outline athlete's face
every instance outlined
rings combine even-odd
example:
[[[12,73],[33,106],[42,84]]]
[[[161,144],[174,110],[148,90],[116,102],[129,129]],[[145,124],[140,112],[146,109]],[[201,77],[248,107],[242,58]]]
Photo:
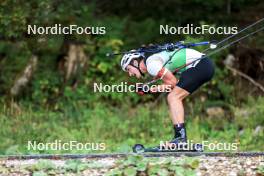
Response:
[[[129,74],[129,76],[136,76],[137,78],[141,78],[141,75],[138,69],[130,65],[128,65],[127,68],[127,70]]]

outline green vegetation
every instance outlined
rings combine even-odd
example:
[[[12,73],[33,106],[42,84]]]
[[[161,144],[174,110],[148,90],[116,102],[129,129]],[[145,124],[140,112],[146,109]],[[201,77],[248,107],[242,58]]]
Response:
[[[106,150],[97,152],[124,152],[131,151],[131,146],[138,142],[149,146],[156,145],[162,140],[170,140],[172,135],[172,128],[165,96],[158,102],[154,102],[158,95],[149,95],[141,97],[133,93],[93,93],[93,83],[117,84],[122,81],[135,82],[136,80],[128,77],[119,67],[120,56],[110,59],[105,57],[106,53],[112,51],[116,52],[139,47],[143,44],[169,42],[181,40],[192,41],[199,41],[222,38],[224,36],[198,35],[159,35],[159,24],[170,24],[174,26],[182,26],[191,22],[195,25],[203,24],[239,26],[255,21],[262,12],[260,2],[256,0],[236,0],[224,5],[222,1],[209,1],[193,0],[181,2],[170,0],[163,2],[162,7],[159,2],[145,1],[140,4],[117,1],[111,5],[104,0],[87,3],[80,0],[73,1],[31,0],[2,0],[0,4],[0,121],[0,154],[59,153],[79,153],[96,152],[87,150],[55,151],[50,150],[40,151],[27,151],[27,141],[34,141],[46,143],[58,140],[65,142],[72,140],[80,142],[101,143],[106,143]],[[216,74],[213,80],[204,86],[185,101],[188,133],[189,138],[196,142],[203,140],[231,143],[240,142],[239,150],[251,150],[258,151],[263,150],[264,124],[264,98],[262,93],[246,81],[233,74],[223,66],[222,62],[229,51],[227,50],[211,57],[216,66]],[[35,24],[41,26],[48,26],[56,24],[67,26],[71,24],[76,24],[80,26],[106,26],[107,35],[26,35],[27,24]],[[259,36],[245,42],[251,53],[257,50],[259,54],[263,49],[263,37]],[[263,81],[263,71],[258,73],[259,62],[249,68],[247,73],[257,81]],[[69,62],[69,54],[78,56],[74,62]],[[134,167],[129,166],[126,172],[134,172]],[[26,81],[24,86],[17,80],[21,79]],[[225,9],[227,4],[231,6],[230,12]],[[27,66],[33,69],[25,74]],[[79,168],[71,165],[77,173]],[[241,50],[234,47],[232,52]],[[253,12],[247,16],[244,12]],[[166,173],[172,170],[162,170]],[[196,48],[200,50],[205,48]]]
[[[7,154],[20,153],[36,153],[33,151],[27,151],[27,141],[48,142],[53,142],[56,140],[61,140],[67,142],[74,140],[79,142],[106,143],[106,152],[128,152],[135,143],[142,143],[149,146],[159,144],[160,140],[170,140],[172,135],[171,124],[166,103],[162,102],[154,107],[151,103],[132,108],[127,105],[117,108],[110,107],[106,108],[108,104],[96,104],[91,110],[80,105],[73,107],[71,111],[63,113],[61,112],[39,111],[35,112],[31,110],[27,109],[21,112],[12,119],[7,115],[1,115],[1,123],[6,123],[5,127],[1,129],[1,144],[2,152]],[[198,111],[188,113],[187,126],[189,138],[196,142],[204,140],[215,142],[215,141],[229,143],[240,142],[239,150],[249,150],[260,151],[263,145],[263,130],[256,132],[256,128],[259,124],[263,124],[263,118],[261,118],[264,111],[263,106],[264,102],[264,98],[259,98],[244,105],[240,108],[233,108],[229,113],[233,114],[226,120],[222,117],[210,117],[204,113],[205,109],[204,106]],[[70,152],[75,153],[85,153],[94,151],[51,151],[38,151],[41,153],[66,153]],[[194,109],[193,106],[197,106],[201,104],[197,99],[194,104],[190,103],[187,109]]]
[[[40,160],[34,164],[30,165],[26,164],[19,166],[19,169],[12,169],[12,173],[26,174],[31,174],[34,176],[44,176],[48,175],[69,174],[76,174],[78,175],[89,174],[89,168],[94,170],[99,169],[104,169],[107,175],[124,175],[128,176],[143,175],[158,175],[165,176],[170,174],[173,175],[175,174],[180,175],[195,175],[195,170],[199,165],[199,159],[186,157],[175,160],[175,158],[163,158],[161,161],[157,158],[145,158],[137,155],[133,156],[131,155],[126,158],[120,159],[110,164],[110,166],[105,165],[101,162],[97,161],[84,161],[80,159],[63,161],[59,164],[55,164],[55,162],[50,160]],[[5,167],[1,166],[0,169],[0,173],[8,173],[8,171]]]
[[[50,160],[46,160],[42,159],[44,160],[38,160],[36,163],[32,164],[24,164],[17,167],[11,169],[4,166],[0,166],[0,173],[3,174],[8,174],[13,173],[21,175],[27,175],[29,174],[35,176],[60,175],[58,174],[65,175],[69,174],[68,175],[72,174],[77,175],[83,175],[82,172],[91,168],[93,169],[97,169],[104,168],[105,166],[95,161],[96,162],[83,161],[78,159],[74,160],[60,161],[60,163]]]
[[[141,156],[131,156],[126,159],[120,160],[119,163],[116,168],[112,170],[106,175],[126,175],[130,176],[135,175],[158,175],[162,176],[173,175],[197,175],[195,174],[195,170],[199,165],[199,160],[195,158],[189,158],[187,157],[182,159],[176,160],[172,157],[173,158],[167,158],[163,160],[161,160],[158,158],[145,158]]]
[[[127,157],[121,158],[88,159],[52,160],[46,160],[42,159],[38,160],[24,160],[17,164],[17,160],[13,161],[3,161],[3,163],[0,167],[0,173],[6,175],[10,174],[39,176],[56,175],[96,175],[119,176],[140,176],[157,175],[161,176],[174,175],[172,176],[178,175],[183,176],[188,175],[192,176],[193,175],[221,173],[227,174],[234,172],[240,175],[254,175],[263,176],[263,166],[257,157],[251,157],[246,159],[242,157],[229,157],[225,158],[221,157],[211,157],[207,158],[203,157],[184,157],[186,156],[178,157],[144,157],[140,155],[128,155]],[[226,162],[232,166],[232,168],[222,165],[221,162]],[[245,164],[247,163],[251,163],[251,165]],[[212,163],[214,167],[212,169]]]
[[[262,165],[261,167],[260,165],[257,169],[257,175],[262,176],[264,175],[264,166]]]

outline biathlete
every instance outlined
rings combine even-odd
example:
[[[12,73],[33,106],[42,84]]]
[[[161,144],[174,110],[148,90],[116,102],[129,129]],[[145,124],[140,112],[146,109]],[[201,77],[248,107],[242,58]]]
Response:
[[[174,132],[174,137],[170,142],[174,144],[183,143],[187,142],[187,135],[185,126],[184,115],[184,111],[183,100],[195,91],[201,86],[205,83],[211,80],[214,74],[214,66],[212,62],[209,58],[205,57],[204,54],[193,49],[188,48],[184,48],[179,50],[173,51],[164,51],[147,56],[143,53],[135,52],[137,53],[129,53],[122,56],[121,62],[121,66],[124,71],[128,72],[129,76],[135,76],[140,79],[145,73],[157,78],[161,79],[163,83],[154,87],[150,87],[149,92],[144,92],[140,89],[136,90],[144,93],[148,93],[168,91],[167,87],[171,88],[167,96],[167,100],[169,108],[171,119],[173,124]],[[183,66],[184,64],[187,67],[182,68],[178,71],[177,76],[173,74],[174,70]],[[196,60],[201,57],[203,59]]]

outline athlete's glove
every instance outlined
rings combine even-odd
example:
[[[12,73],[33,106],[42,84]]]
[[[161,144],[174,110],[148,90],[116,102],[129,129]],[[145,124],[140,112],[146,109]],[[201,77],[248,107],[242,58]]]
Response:
[[[136,86],[136,91],[138,95],[142,95],[149,94],[151,93],[150,89],[148,85],[145,85],[141,83],[137,83]]]

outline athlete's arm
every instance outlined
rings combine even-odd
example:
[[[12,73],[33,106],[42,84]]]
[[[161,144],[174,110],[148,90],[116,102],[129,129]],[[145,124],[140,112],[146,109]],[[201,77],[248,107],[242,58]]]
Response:
[[[155,86],[151,88],[151,92],[163,92],[167,91],[170,92],[176,85],[178,81],[176,77],[174,76],[172,72],[167,69],[163,67],[160,71],[160,75],[157,75],[163,80],[163,84]]]
[[[173,89],[176,85],[178,81],[176,77],[175,77],[171,71],[167,70],[167,71],[164,75],[162,79],[163,80],[163,84],[173,86],[171,88]]]
[[[172,90],[176,85],[176,84],[178,81],[171,71],[162,66],[165,64],[162,62],[162,58],[156,55],[154,55],[147,59],[147,67],[148,73],[154,77],[158,78],[163,80],[163,84],[154,86],[151,87],[151,92],[161,92],[168,91],[168,89]]]

